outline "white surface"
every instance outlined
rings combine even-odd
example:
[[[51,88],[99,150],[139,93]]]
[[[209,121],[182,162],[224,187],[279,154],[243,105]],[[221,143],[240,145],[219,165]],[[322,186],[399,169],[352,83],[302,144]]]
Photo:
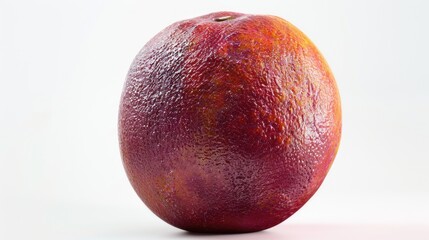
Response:
[[[428,68],[429,44],[429,4],[424,1],[171,1],[0,1],[0,239],[197,239],[201,238],[220,239],[372,239],[428,239],[429,211],[429,163],[427,153],[429,134],[429,73]],[[151,213],[138,199],[127,180],[121,164],[117,140],[117,109],[125,75],[134,56],[148,39],[172,22],[220,10],[277,15],[291,21],[312,39],[324,55],[335,74],[341,93],[343,109],[343,136],[339,154],[322,188],[307,205],[287,221],[275,228],[257,234],[212,236],[186,234],[165,224]]]

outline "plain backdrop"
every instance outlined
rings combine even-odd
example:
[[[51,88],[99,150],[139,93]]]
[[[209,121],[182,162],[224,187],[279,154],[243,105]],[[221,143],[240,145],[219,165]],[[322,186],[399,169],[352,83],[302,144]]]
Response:
[[[429,221],[429,24],[429,6],[427,1],[368,1],[308,1],[304,0],[264,1],[163,1],[0,1],[0,239],[7,239],[214,239],[295,239],[342,239],[375,238],[406,236],[411,239],[428,237]],[[339,153],[323,185],[312,199],[290,219],[270,230],[255,234],[215,236],[187,234],[164,223],[148,210],[131,188],[122,166],[117,139],[117,114],[121,91],[129,65],[139,50],[151,37],[173,22],[221,10],[276,15],[288,20],[309,36],[326,58],[336,78],[341,93],[343,112],[343,134]]]

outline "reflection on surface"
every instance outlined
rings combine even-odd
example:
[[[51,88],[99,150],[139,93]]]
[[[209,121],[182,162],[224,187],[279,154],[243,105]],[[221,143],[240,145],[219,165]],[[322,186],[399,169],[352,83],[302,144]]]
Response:
[[[109,230],[95,229],[94,234],[83,234],[86,236],[77,236],[72,239],[117,239],[125,240],[134,239],[138,240],[181,239],[189,239],[238,240],[337,240],[402,240],[406,239],[415,240],[429,240],[429,225],[393,225],[381,224],[377,225],[365,224],[290,224],[284,223],[267,230],[253,233],[237,234],[210,234],[190,233],[174,228],[170,228],[156,227],[147,225],[122,228]]]
[[[233,240],[237,239],[256,240],[261,240],[280,239],[284,239],[284,236],[278,234],[278,233],[270,231],[263,231],[259,232],[248,233],[238,234],[205,234],[197,233],[183,232],[179,234],[177,238],[180,239],[214,239]]]
[[[177,233],[176,238],[181,239],[203,239],[248,240],[258,239],[275,240],[283,239],[290,240],[307,240],[311,239],[318,240],[336,240],[334,239],[343,240],[368,240],[375,239],[380,240],[429,239],[429,226],[419,225],[389,225],[351,224],[283,224],[268,230],[260,232],[243,234],[221,235],[200,234],[188,233],[187,232]]]

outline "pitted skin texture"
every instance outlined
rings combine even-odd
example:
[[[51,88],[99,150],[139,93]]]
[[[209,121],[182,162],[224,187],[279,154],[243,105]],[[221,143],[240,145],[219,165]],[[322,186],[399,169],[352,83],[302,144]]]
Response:
[[[165,29],[148,42],[138,54],[130,68],[124,88],[119,111],[119,135],[122,158],[130,182],[139,196],[150,209],[161,218],[172,225],[185,230],[197,232],[249,232],[267,229],[285,220],[305,204],[321,185],[335,157],[339,144],[341,132],[341,111],[339,95],[334,78],[325,60],[310,40],[294,26],[279,17],[251,15],[229,12],[219,12],[175,23]]]

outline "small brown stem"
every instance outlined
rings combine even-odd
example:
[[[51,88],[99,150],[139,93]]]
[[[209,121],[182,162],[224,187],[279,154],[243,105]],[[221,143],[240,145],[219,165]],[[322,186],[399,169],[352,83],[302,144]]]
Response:
[[[222,17],[218,17],[214,19],[214,21],[219,22],[220,22],[232,19],[232,16],[220,16]]]

